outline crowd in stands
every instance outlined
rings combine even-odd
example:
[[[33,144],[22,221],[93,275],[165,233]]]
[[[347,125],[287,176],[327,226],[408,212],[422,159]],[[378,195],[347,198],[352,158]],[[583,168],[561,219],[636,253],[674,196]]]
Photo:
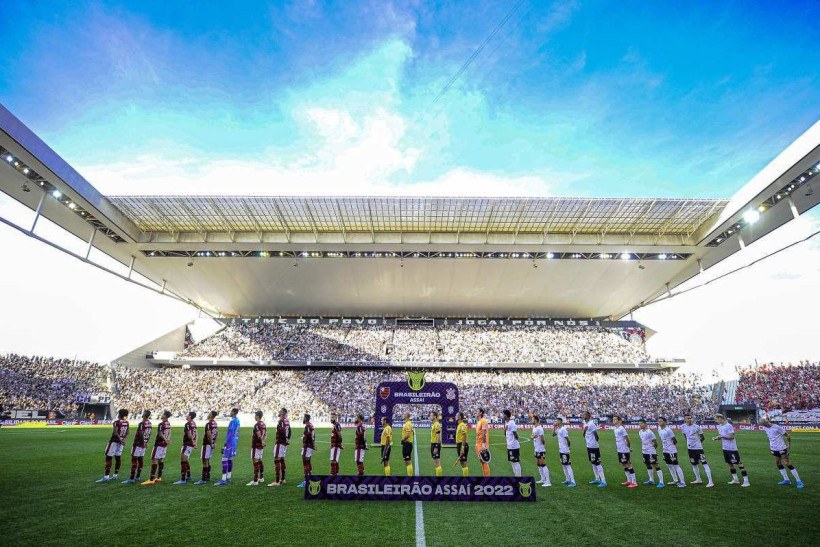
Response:
[[[107,392],[110,371],[108,367],[90,362],[46,357],[35,357],[10,354],[0,356],[0,407],[22,409],[47,409],[63,414],[72,413],[76,408],[76,397],[78,393],[96,393]]]
[[[785,412],[800,410],[820,409],[820,362],[811,362],[807,360],[794,364],[780,364],[768,363],[739,371],[740,378],[736,391],[735,399],[737,403],[757,403],[760,408],[769,411],[776,409]]]
[[[650,360],[643,344],[633,344],[618,332],[600,328],[539,327],[529,326],[429,326],[307,326],[248,321],[231,324],[221,331],[185,349],[183,356],[234,359],[267,360],[299,360],[353,362],[470,362],[495,363],[510,362],[549,363],[644,363]]]

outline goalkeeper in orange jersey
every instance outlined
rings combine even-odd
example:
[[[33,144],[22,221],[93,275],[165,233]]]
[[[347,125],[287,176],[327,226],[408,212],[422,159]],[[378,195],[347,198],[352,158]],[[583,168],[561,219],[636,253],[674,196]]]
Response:
[[[484,416],[486,411],[482,408],[479,408],[476,425],[476,452],[481,463],[483,476],[490,477],[490,469],[489,464],[491,457],[489,446],[489,426],[487,421]]]

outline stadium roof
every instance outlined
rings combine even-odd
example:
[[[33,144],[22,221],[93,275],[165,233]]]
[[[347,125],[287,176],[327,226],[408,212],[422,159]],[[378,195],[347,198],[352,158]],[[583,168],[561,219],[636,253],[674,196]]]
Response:
[[[820,198],[817,182],[820,171],[820,122],[811,127],[730,199],[463,198],[190,196],[104,196],[7,110],[0,106],[0,190],[27,208],[31,220],[24,224],[2,217],[4,224],[131,281],[135,281],[219,315],[475,316],[617,318],[663,294],[815,206]],[[81,240],[78,248],[66,249],[35,228],[40,218],[47,218]],[[93,249],[115,260],[97,261]]]

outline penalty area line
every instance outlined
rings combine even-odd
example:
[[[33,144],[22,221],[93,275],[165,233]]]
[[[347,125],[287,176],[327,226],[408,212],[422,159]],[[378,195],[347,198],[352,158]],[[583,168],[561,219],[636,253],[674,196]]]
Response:
[[[416,501],[415,508],[415,515],[416,519],[415,523],[416,547],[426,547],[426,541],[424,525],[423,507],[421,501]],[[413,443],[414,455],[414,475],[419,477],[417,441]]]

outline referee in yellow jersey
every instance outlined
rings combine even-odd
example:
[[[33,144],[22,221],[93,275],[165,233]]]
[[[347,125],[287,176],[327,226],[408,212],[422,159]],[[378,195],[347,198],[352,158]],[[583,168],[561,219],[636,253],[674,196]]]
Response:
[[[410,413],[406,412],[403,414],[404,422],[402,429],[402,436],[401,440],[402,450],[402,454],[407,470],[407,476],[414,476],[412,459],[414,436],[414,430],[412,422],[410,419]]]
[[[437,411],[433,411],[430,413],[431,427],[431,456],[433,460],[435,472],[435,475],[441,477],[443,473],[440,460],[441,448],[441,441],[442,427],[439,419],[439,415]]]
[[[461,411],[457,415],[457,427],[455,436],[458,459],[462,468],[462,476],[467,477],[469,474],[468,464],[467,464],[469,448],[467,437],[467,432],[468,430],[464,415]]]
[[[385,476],[390,476],[391,472],[390,463],[390,455],[393,438],[393,430],[387,417],[382,417],[382,423],[383,427],[381,435],[381,439],[380,443],[381,447],[381,460],[384,467],[384,472]]]

